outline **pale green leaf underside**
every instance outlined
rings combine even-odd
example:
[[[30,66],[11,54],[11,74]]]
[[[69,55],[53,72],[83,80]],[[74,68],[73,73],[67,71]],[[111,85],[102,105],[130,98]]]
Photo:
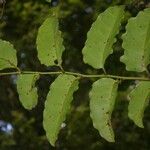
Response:
[[[133,120],[136,125],[142,128],[144,127],[143,124],[142,118],[143,118],[145,108],[147,107],[149,101],[150,95],[150,82],[144,81],[140,81],[135,88],[130,94],[130,96],[129,94],[130,100],[128,108],[128,115],[131,120]]]
[[[38,101],[37,87],[36,89],[35,84],[35,83],[39,77],[38,75],[26,74],[21,74],[23,75],[19,75],[17,81],[17,89],[19,97],[19,99],[22,104],[25,108],[30,110],[35,107]]]
[[[93,24],[90,30],[87,35],[87,40],[83,49],[83,56],[84,62],[88,64],[97,69],[102,68],[104,68],[104,64],[106,59],[113,51],[112,47],[114,42],[115,42],[115,37],[119,30],[121,23],[122,18],[123,20],[124,12],[124,7],[122,6],[114,6],[116,7],[111,7],[106,10],[105,12],[100,14],[97,19]]]
[[[62,61],[62,54],[64,50],[63,41],[62,37],[61,36],[61,32],[59,30],[59,23],[57,18],[53,16],[47,18],[39,29],[39,31],[37,37],[37,42],[38,57],[42,64],[49,66],[57,65],[55,62],[56,61],[58,61],[58,65],[59,65],[61,65]]]
[[[111,124],[111,115],[114,108],[115,101],[117,93],[118,84],[115,80],[107,78],[104,78],[100,79],[93,84],[92,89],[90,93],[90,107],[91,113],[90,115],[93,121],[93,126],[99,131],[100,135],[108,141],[110,142],[114,142],[114,133]]]
[[[16,68],[17,64],[17,60],[16,51],[13,47],[13,45],[6,41],[0,39],[0,70],[7,68]]]
[[[56,142],[59,131],[61,127],[61,125],[65,119],[67,113],[68,113],[70,106],[70,104],[73,98],[73,94],[78,88],[78,79],[71,75],[59,75],[57,79],[53,82],[50,88],[50,92],[48,94],[47,99],[45,103],[45,106],[43,120],[43,125],[46,132],[47,137],[52,145],[54,146],[55,142]]]
[[[126,64],[126,68],[128,71],[132,71],[141,72],[145,71],[147,66],[150,62],[150,8],[148,8],[138,14],[137,17],[129,19],[126,29],[126,33],[122,36],[123,42],[124,54],[121,58],[121,61]]]

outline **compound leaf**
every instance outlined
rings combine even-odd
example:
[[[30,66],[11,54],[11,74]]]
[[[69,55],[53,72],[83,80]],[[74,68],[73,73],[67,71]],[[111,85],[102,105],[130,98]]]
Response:
[[[73,98],[73,94],[78,88],[78,82],[77,78],[71,75],[59,75],[57,79],[53,82],[51,86],[50,91],[48,94],[47,99],[45,103],[45,106],[43,120],[43,125],[46,132],[47,137],[52,145],[54,146],[55,142],[57,139],[58,134],[61,127],[61,125],[65,119],[67,113],[68,113],[70,106],[70,104]]]
[[[13,45],[6,41],[2,40],[0,40],[0,70],[7,68],[17,68],[17,60],[16,51],[13,47]]]
[[[37,43],[38,57],[42,64],[44,64],[48,66],[59,65],[60,66],[62,62],[62,54],[64,50],[63,41],[62,37],[61,36],[61,32],[59,30],[59,23],[57,17],[56,19],[55,15],[54,15],[47,18],[39,29],[39,31],[37,37]],[[58,61],[58,64],[57,63]]]
[[[142,128],[144,127],[143,124],[142,118],[143,118],[145,108],[147,107],[149,101],[150,95],[150,82],[144,81],[140,81],[135,88],[129,95],[130,100],[128,110],[128,115],[131,120],[133,120],[136,125]]]
[[[150,62],[150,8],[148,8],[138,14],[137,17],[129,19],[126,29],[126,33],[122,36],[123,42],[124,54],[121,58],[121,61],[126,64],[126,68],[129,72],[130,71],[142,72],[146,70],[147,66]]]
[[[114,108],[115,101],[117,93],[118,83],[118,82],[112,79],[108,78],[103,78],[101,79],[100,79],[94,83],[92,89],[90,93],[90,107],[91,113],[90,115],[93,121],[93,126],[99,131],[100,135],[108,141],[110,142],[114,142],[114,133],[111,124],[111,115]]]
[[[25,108],[30,110],[36,106],[38,99],[37,88],[35,87],[35,83],[39,77],[39,75],[25,74],[21,74],[23,75],[19,75],[17,81],[17,90],[19,95],[19,99],[22,104]]]
[[[122,6],[114,6],[116,7],[112,7],[108,8],[105,12],[100,14],[97,19],[93,24],[90,30],[87,35],[87,40],[83,49],[83,59],[85,63],[87,63],[93,67],[97,69],[102,68],[104,68],[104,64],[106,59],[113,51],[112,47],[114,42],[116,41],[115,37],[118,32],[119,32],[119,28],[122,20],[124,16],[124,7]]]

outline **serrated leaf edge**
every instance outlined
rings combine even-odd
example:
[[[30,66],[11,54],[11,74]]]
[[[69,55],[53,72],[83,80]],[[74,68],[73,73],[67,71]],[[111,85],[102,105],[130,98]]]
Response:
[[[109,110],[108,118],[107,122],[109,122],[108,129],[109,131],[110,129],[111,140],[106,139],[106,137],[102,135],[101,134],[97,127],[97,123],[98,125],[97,120],[94,119],[94,115],[93,114],[91,110],[90,112],[90,116],[92,119],[94,128],[96,128],[99,132],[101,136],[105,139],[110,142],[115,142],[114,135],[115,137],[114,133],[111,123],[111,119],[112,111],[114,110]],[[112,86],[112,91],[110,93],[112,93],[115,88],[118,88],[118,83],[119,82],[115,81],[113,87]],[[89,94],[90,99],[91,99],[92,93],[92,89]],[[113,98],[112,97],[112,95],[110,94],[109,99]],[[92,88],[95,86],[93,83]],[[111,109],[111,105],[110,103],[110,107]],[[101,78],[104,79],[106,78]],[[94,82],[95,83],[98,81]],[[101,121],[103,120],[98,120]],[[114,104],[115,106],[115,103]]]
[[[79,86],[78,87],[79,82],[78,84],[78,80],[76,77],[75,79],[69,88],[68,93],[68,94],[67,94],[65,99],[67,99],[68,95],[69,95],[69,91],[73,88],[72,87],[76,86],[74,90],[73,91],[70,101],[70,106],[68,102],[69,107],[71,107],[71,101],[73,100],[73,96],[74,92],[76,92],[78,90]],[[59,134],[55,133],[56,135],[55,136],[55,140],[49,139],[48,135],[47,134],[48,134],[46,129],[45,126],[44,121],[45,123],[45,117],[43,117],[43,126],[45,131],[46,131],[46,135],[50,142],[52,146],[55,146],[55,143],[58,137],[58,135]],[[44,115],[47,102],[47,99],[45,102],[45,106],[43,114]],[[55,84],[54,81],[51,85],[50,90],[51,91],[53,87],[53,84]],[[57,127],[60,129],[58,129],[60,132],[61,127],[62,126]],[[64,106],[64,100],[62,105],[63,106]],[[59,117],[58,119],[59,121],[61,117]],[[68,108],[68,111],[69,111],[70,108]],[[65,114],[67,115],[68,112]],[[64,121],[66,118],[65,116]],[[63,107],[61,108],[63,109]]]

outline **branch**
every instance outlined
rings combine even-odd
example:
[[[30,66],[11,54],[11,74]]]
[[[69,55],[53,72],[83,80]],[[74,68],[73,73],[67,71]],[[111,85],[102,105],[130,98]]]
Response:
[[[4,73],[0,73],[0,76],[12,75],[27,74],[32,74],[47,75],[54,75],[65,74],[72,75],[76,76],[80,78],[111,78],[121,80],[133,80],[146,81],[150,81],[150,78],[146,77],[132,77],[120,76],[107,74],[93,75],[84,74],[72,72],[59,71],[57,72],[44,72],[28,71],[17,71],[15,72],[10,72]]]

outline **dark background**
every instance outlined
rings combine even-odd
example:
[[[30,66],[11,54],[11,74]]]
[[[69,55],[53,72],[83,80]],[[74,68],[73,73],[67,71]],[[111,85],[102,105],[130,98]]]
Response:
[[[31,111],[25,110],[19,102],[15,84],[16,76],[8,76],[0,77],[0,150],[51,150],[55,149],[60,150],[150,150],[150,107],[149,105],[145,111],[144,120],[144,130],[134,125],[132,121],[128,119],[127,110],[128,102],[125,94],[134,86],[134,81],[122,81],[119,87],[119,91],[114,111],[112,117],[112,122],[116,137],[116,143],[109,143],[100,137],[97,130],[93,128],[92,122],[89,113],[89,101],[88,94],[92,84],[95,79],[82,79],[80,83],[80,88],[74,95],[74,99],[72,103],[71,112],[64,123],[64,127],[59,134],[59,138],[56,144],[56,148],[51,147],[46,138],[42,125],[42,115],[44,102],[49,89],[50,84],[53,82],[56,76],[41,76],[39,81],[37,82],[39,98],[38,106]],[[145,1],[119,0],[63,0],[59,2],[61,10],[60,17],[60,29],[63,33],[65,49],[66,49],[63,55],[63,68],[68,71],[79,72],[89,74],[98,74],[102,73],[102,70],[96,70],[89,66],[83,63],[81,51],[85,43],[87,31],[89,30],[91,25],[96,18],[98,14],[102,12],[110,6],[126,4],[126,16],[122,24],[119,35],[117,35],[118,42],[113,45],[114,53],[108,57],[105,66],[107,73],[117,75],[122,75],[126,76],[131,75],[140,75],[133,72],[127,72],[124,65],[118,60],[123,53],[121,46],[122,41],[120,37],[125,31],[124,25],[125,26],[129,17],[138,15],[137,13],[147,7],[150,7],[149,0]],[[49,13],[52,6],[56,6],[58,2],[54,0],[51,4],[43,0],[7,0],[3,17],[0,21],[0,38],[7,40],[14,44],[15,48],[17,49],[18,65],[22,70],[53,71],[58,70],[58,68],[41,65],[37,57],[36,43],[35,45],[37,32],[39,27]],[[2,71],[13,71],[8,69]]]

